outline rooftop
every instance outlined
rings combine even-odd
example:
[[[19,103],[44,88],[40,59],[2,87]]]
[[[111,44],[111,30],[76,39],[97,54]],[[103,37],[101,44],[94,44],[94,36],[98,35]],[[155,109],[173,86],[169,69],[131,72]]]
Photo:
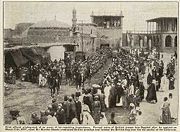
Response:
[[[159,18],[155,18],[147,20],[145,21],[149,22],[155,22],[165,19],[177,19],[177,17],[157,17]]]
[[[77,44],[73,43],[34,43],[31,45],[29,45],[25,46],[27,45],[16,46],[8,48],[4,48],[5,52],[7,49],[7,51],[11,50],[15,50],[23,48],[28,48],[41,47],[45,47],[58,46],[70,45],[77,46]]]
[[[70,28],[71,26],[63,22],[62,22],[55,20],[51,20],[49,21],[46,20],[38,22],[34,24],[29,28]]]
[[[82,25],[87,26],[97,26],[97,24],[93,23],[77,23],[77,25],[82,26]]]
[[[118,12],[120,13],[114,12],[98,12],[96,13],[92,12],[91,17],[124,17],[122,11]]]
[[[122,15],[107,15],[103,14],[105,15],[91,15],[91,17],[125,17]]]

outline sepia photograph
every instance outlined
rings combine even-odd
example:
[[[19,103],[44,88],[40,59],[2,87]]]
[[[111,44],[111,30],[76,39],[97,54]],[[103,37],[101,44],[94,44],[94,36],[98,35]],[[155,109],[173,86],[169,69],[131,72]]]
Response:
[[[178,54],[179,56],[178,47],[179,43],[178,36],[179,2],[175,1],[124,1],[120,2],[114,1],[98,1],[94,2],[86,1],[20,1],[3,1],[3,60],[3,83],[3,114],[2,112],[4,125],[32,125],[32,124],[49,126],[68,125],[76,125],[105,126],[114,124],[123,125],[141,126],[146,125],[152,126],[169,125],[178,126],[179,89],[178,84]]]

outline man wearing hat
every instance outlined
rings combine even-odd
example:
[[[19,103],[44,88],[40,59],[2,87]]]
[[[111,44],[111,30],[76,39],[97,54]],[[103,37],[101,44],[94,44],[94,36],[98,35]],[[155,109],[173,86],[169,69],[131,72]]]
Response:
[[[40,118],[37,116],[37,113],[32,113],[31,118],[31,124],[40,124],[41,122]]]
[[[76,114],[77,118],[79,123],[81,123],[80,117],[82,110],[82,105],[80,101],[79,100],[79,95],[77,93],[75,96],[75,100]]]
[[[58,107],[56,115],[57,120],[59,124],[65,124],[66,121],[65,116],[65,112],[63,108],[61,103],[57,105],[59,106]]]
[[[41,124],[46,124],[48,119],[47,116],[48,116],[46,111],[42,110],[41,112],[40,110],[40,118]]]
[[[55,98],[52,99],[52,105],[51,103],[52,107],[52,112],[56,113],[55,112],[57,111],[58,107],[57,99]]]
[[[85,125],[95,125],[95,122],[90,113],[90,111],[88,105],[84,104],[83,104],[82,108],[82,112],[81,116],[82,124]]]
[[[69,100],[70,104],[69,111],[69,119],[71,123],[72,119],[76,117],[77,116],[76,113],[76,106],[74,101],[71,95],[68,100]]]
[[[70,112],[70,103],[68,99],[68,97],[66,94],[64,97],[63,108],[65,112],[65,120],[66,124],[69,124],[70,122],[69,118]]]

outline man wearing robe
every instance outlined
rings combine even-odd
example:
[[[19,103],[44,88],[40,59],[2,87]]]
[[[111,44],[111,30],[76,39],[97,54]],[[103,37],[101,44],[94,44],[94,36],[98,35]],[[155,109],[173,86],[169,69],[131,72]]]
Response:
[[[93,112],[93,116],[95,123],[95,124],[99,124],[101,113],[101,104],[99,100],[99,96],[96,95],[94,98],[95,100],[93,103],[93,110],[92,114]]]
[[[149,86],[152,82],[153,78],[151,73],[150,71],[147,77],[147,83]]]
[[[149,103],[153,102],[153,103],[157,102],[157,98],[156,93],[155,82],[156,82],[154,79],[153,81],[150,85],[147,90],[147,94],[146,98],[147,102],[151,102]]]
[[[166,74],[165,73],[161,79],[160,91],[168,91],[169,87],[169,81],[167,77],[166,78]]]

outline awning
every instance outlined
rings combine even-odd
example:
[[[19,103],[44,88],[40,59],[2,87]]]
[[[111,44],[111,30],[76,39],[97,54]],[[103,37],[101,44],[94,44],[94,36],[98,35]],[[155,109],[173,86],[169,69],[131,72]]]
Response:
[[[24,49],[20,49],[23,55],[24,56],[35,64],[40,64],[41,62],[41,57],[34,53],[33,50],[28,48],[29,49],[26,48]]]

